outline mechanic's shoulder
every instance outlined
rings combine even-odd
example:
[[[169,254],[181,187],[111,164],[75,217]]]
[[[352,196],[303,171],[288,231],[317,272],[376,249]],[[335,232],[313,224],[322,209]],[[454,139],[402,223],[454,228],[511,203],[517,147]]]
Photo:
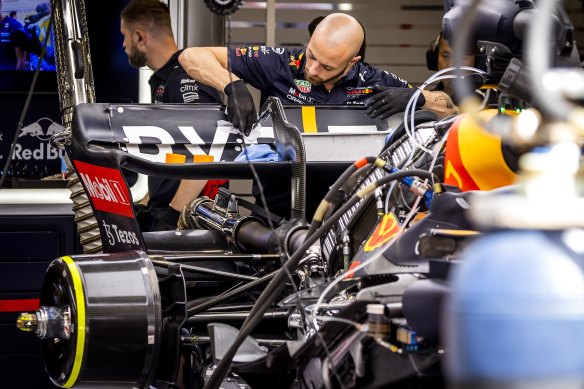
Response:
[[[361,64],[364,66],[362,71],[364,75],[364,78],[368,81],[377,81],[375,82],[383,81],[382,84],[392,84],[386,86],[404,86],[409,85],[409,82],[396,74],[388,70],[382,69],[378,67],[365,63]]]

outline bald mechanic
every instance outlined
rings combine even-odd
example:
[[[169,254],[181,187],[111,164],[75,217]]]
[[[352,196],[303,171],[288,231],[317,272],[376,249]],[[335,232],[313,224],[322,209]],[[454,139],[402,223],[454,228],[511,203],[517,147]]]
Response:
[[[247,135],[258,117],[251,95],[245,85],[244,80],[261,91],[261,105],[270,96],[276,96],[284,102],[313,105],[324,104],[349,104],[364,105],[370,117],[384,119],[396,113],[404,111],[409,100],[416,90],[404,80],[395,75],[359,61],[358,53],[364,38],[364,31],[356,19],[346,14],[336,13],[327,16],[318,25],[305,49],[272,48],[263,46],[231,49],[229,53],[226,47],[195,47],[186,49],[179,57],[179,62],[190,76],[225,93],[228,97],[227,106],[228,119],[234,126]],[[457,114],[457,109],[448,95],[441,91],[424,91],[417,102],[417,107],[433,111],[441,117]],[[233,74],[228,73],[228,54]],[[235,94],[239,109],[235,109]]]

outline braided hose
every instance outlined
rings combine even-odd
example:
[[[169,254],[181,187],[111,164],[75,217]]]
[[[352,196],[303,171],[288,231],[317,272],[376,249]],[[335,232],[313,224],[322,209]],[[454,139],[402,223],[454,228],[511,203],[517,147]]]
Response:
[[[65,131],[55,135],[51,140],[51,146],[62,149],[71,144],[72,122],[74,107],[81,103],[95,103],[95,93],[88,38],[87,21],[84,0],[51,0],[53,18],[55,57],[59,99],[62,121]],[[102,252],[102,244],[97,220],[94,215],[87,195],[69,160],[67,159],[69,173],[67,187],[71,192],[70,198],[73,204],[74,219],[84,253],[91,254]]]

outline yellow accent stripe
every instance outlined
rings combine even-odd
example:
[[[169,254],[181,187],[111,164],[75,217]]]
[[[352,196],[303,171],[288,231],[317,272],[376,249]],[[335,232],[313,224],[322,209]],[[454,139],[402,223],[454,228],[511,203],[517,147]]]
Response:
[[[67,265],[72,278],[75,294],[75,298],[77,309],[77,314],[75,320],[75,331],[77,335],[75,357],[72,369],[68,379],[62,386],[66,388],[72,387],[77,381],[83,360],[85,341],[86,322],[85,311],[85,298],[80,274],[76,264],[71,257],[66,256],[61,258]]]
[[[302,106],[302,117],[304,133],[317,133],[316,115],[315,106]]]
[[[464,230],[442,229],[431,229],[431,233],[434,235],[438,236],[455,237],[462,237],[478,235],[480,234],[480,232],[472,230]]]
[[[376,158],[375,162],[375,166],[381,168],[382,168],[386,165],[386,161],[380,158]]]

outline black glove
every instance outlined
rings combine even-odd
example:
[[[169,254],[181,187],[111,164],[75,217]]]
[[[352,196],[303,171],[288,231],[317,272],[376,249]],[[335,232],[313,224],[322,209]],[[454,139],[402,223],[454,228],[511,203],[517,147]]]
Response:
[[[380,86],[376,85],[373,89],[375,94],[368,100],[365,102],[366,114],[373,118],[385,119],[396,113],[405,111],[408,102],[417,90],[416,88],[405,88]],[[426,101],[422,93],[420,94],[416,103],[416,108],[422,107]]]
[[[224,93],[228,96],[227,109],[227,118],[233,125],[236,128],[246,136],[250,134],[253,125],[256,121],[258,117],[252,95],[247,88],[243,80],[236,80],[225,86]]]

